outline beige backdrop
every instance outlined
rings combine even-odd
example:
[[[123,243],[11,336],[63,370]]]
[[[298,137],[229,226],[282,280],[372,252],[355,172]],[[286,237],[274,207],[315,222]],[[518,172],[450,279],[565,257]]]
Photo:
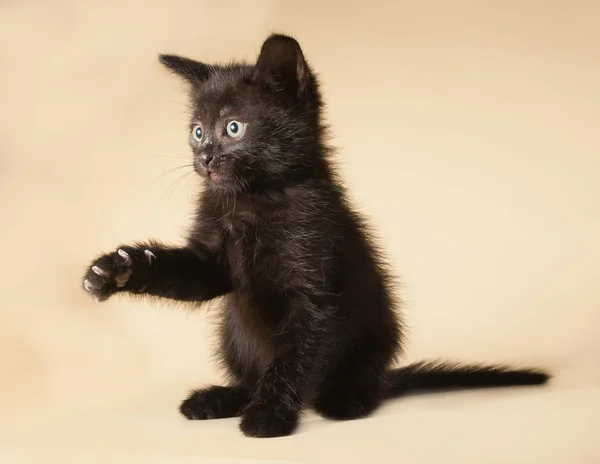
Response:
[[[600,445],[596,445],[600,408],[600,130],[600,2],[574,1],[470,2],[340,1],[52,1],[2,0],[0,4],[0,326],[0,445],[7,459],[35,449],[48,453],[136,452],[174,462],[174,455],[253,457],[332,462],[336,452],[342,461],[372,459],[376,451],[390,455],[376,462],[522,462],[600,462]],[[186,424],[175,409],[189,388],[221,379],[210,359],[210,314],[116,299],[97,306],[80,290],[80,277],[91,257],[120,243],[150,236],[177,242],[190,219],[191,198],[200,184],[192,175],[170,188],[185,170],[167,171],[188,162],[185,86],[158,65],[158,52],[180,53],[202,60],[254,59],[268,32],[294,33],[321,79],[343,174],[357,205],[370,216],[404,285],[405,313],[411,330],[407,358],[451,357],[468,361],[501,361],[550,367],[558,376],[549,388],[414,397],[388,404],[372,419],[337,425],[309,415],[297,436],[267,442],[241,438],[235,420]]]

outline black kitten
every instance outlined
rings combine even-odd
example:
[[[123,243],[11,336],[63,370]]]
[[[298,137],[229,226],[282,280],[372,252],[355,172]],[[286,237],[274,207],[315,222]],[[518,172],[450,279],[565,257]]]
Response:
[[[501,366],[465,366],[440,363],[421,363],[401,368],[390,368],[401,351],[402,327],[395,305],[390,274],[363,221],[349,204],[329,162],[317,83],[296,40],[274,34],[265,41],[256,64],[208,65],[178,56],[162,55],[161,62],[190,83],[193,112],[189,131],[195,169],[207,184],[197,208],[194,227],[185,247],[175,248],[153,242],[122,247],[95,260],[83,280],[84,287],[98,302],[117,292],[142,293],[181,301],[200,302],[225,296],[221,314],[219,356],[230,377],[229,386],[214,386],[195,391],[182,404],[179,411],[190,420],[241,416],[241,429],[247,436],[270,437],[293,433],[303,408],[310,407],[330,419],[353,419],[369,415],[383,400],[417,388],[501,386],[544,384],[549,376],[543,371],[531,369],[519,370]]]

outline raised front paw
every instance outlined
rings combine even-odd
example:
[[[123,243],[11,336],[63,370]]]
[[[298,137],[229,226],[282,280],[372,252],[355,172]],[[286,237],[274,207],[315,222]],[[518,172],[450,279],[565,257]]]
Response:
[[[130,247],[123,247],[114,252],[103,255],[94,261],[86,273],[83,280],[83,287],[97,302],[107,300],[114,292],[125,290],[140,292],[144,292],[147,282],[148,270],[156,257],[150,249],[141,249]]]
[[[262,438],[286,436],[291,434],[297,427],[299,416],[297,411],[283,407],[279,410],[274,410],[265,405],[257,404],[252,404],[244,411],[240,425],[240,429],[246,436]]]

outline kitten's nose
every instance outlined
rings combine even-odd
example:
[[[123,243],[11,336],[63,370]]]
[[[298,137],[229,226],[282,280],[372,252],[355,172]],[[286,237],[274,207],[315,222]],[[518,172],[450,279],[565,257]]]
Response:
[[[202,164],[206,167],[208,167],[210,163],[213,159],[214,158],[212,154],[209,154],[205,153],[200,155],[200,160]]]

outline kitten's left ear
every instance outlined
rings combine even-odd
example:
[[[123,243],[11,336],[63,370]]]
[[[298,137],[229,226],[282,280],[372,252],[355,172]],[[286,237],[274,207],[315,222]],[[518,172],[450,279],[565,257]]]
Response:
[[[278,91],[288,91],[295,94],[296,97],[300,98],[307,87],[310,79],[308,66],[305,60],[300,46],[296,40],[285,35],[273,34],[264,41],[254,72],[253,79],[257,82],[264,83],[274,88]]]
[[[193,84],[202,82],[208,78],[212,71],[213,67],[205,64],[185,57],[174,55],[159,55],[160,62],[176,74],[182,77]]]

